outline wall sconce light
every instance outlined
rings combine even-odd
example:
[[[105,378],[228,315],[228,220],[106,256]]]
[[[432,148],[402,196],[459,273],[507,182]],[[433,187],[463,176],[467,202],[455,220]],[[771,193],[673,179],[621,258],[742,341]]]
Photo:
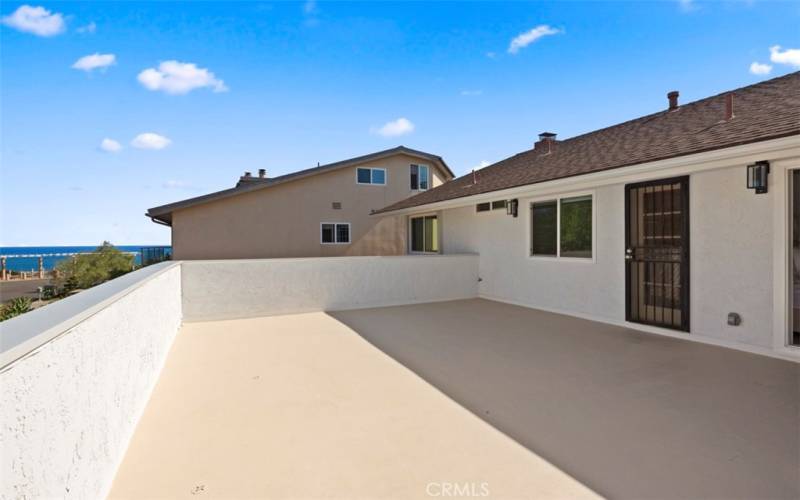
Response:
[[[506,200],[506,205],[507,215],[510,215],[516,218],[518,214],[518,200],[516,199]]]
[[[747,166],[747,189],[755,189],[755,193],[758,194],[767,193],[768,189],[768,175],[770,171],[770,166],[768,161],[758,161],[755,163]]]

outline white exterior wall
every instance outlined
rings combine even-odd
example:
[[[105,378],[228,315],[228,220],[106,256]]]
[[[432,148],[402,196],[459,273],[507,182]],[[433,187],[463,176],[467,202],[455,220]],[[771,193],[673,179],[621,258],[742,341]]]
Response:
[[[346,257],[201,261],[186,261],[182,263],[183,295],[183,313],[186,321],[200,321],[252,317],[306,312],[351,309],[472,298],[477,296],[478,255],[421,256]]]
[[[105,497],[158,377],[169,349],[181,323],[180,282],[180,265],[170,265],[167,270],[150,278],[100,310],[2,369],[0,373],[0,390],[2,405],[0,412],[0,440],[2,467],[0,478],[0,498],[64,498],[93,499]],[[18,324],[36,322],[35,311],[11,320]],[[82,305],[79,296],[87,292],[59,301],[59,306]],[[91,290],[103,293],[103,287],[114,288],[114,281]]]
[[[714,153],[717,157],[692,164],[686,159],[674,160],[678,167],[659,170],[640,168],[635,172],[603,173],[600,181],[578,178],[513,191],[482,195],[469,205],[450,208],[442,204],[430,207],[441,212],[442,247],[444,252],[474,252],[480,255],[480,295],[484,297],[627,326],[644,330],[800,360],[800,349],[787,347],[789,290],[788,235],[788,176],[791,168],[800,168],[800,148],[796,138],[788,147],[776,152],[751,152],[747,146],[738,157],[719,159],[725,152]],[[690,334],[625,322],[625,271],[624,186],[629,183],[673,177],[690,175]],[[594,260],[586,261],[529,257],[530,239],[530,201],[588,191],[594,194],[595,237]],[[758,159],[771,161],[770,192],[759,195],[746,188],[746,165]],[[475,213],[475,202],[519,198],[519,217],[511,218],[502,211]],[[738,312],[742,318],[741,326],[729,326],[726,319],[729,312]]]
[[[529,305],[538,308],[569,313],[578,313],[608,320],[624,319],[624,226],[607,214],[621,214],[624,208],[622,187],[616,186],[594,190],[596,214],[604,214],[597,217],[596,237],[597,249],[594,260],[535,258],[529,257],[529,205],[533,198],[519,198],[519,216],[515,218],[506,215],[504,210],[476,214],[474,206],[444,211],[442,226],[444,252],[477,252],[480,256],[480,293],[483,297]]]

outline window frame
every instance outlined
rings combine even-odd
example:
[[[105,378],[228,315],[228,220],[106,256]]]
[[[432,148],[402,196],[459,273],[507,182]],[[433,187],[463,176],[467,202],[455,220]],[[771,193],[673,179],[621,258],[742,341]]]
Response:
[[[319,231],[319,237],[321,245],[348,245],[352,243],[352,224],[348,222],[320,222]],[[324,225],[334,225],[333,231],[334,241],[332,242],[324,242],[323,239],[323,233],[322,233]],[[348,242],[338,242],[338,227],[343,225],[348,226]]]
[[[509,200],[505,199],[498,200],[494,200],[490,201],[479,202],[474,205],[476,214],[495,214],[499,213],[506,214],[507,204]],[[480,210],[479,207],[482,205],[488,205],[488,209],[484,210]],[[497,207],[493,206],[497,203],[501,203],[504,205],[501,207]]]
[[[412,191],[426,191],[431,189],[432,179],[432,171],[430,166],[426,164],[417,163],[409,164],[409,185]],[[420,174],[420,169],[425,168],[427,173],[426,180],[427,188],[420,188],[422,178]],[[417,186],[415,189],[411,181],[412,167],[417,166]]]
[[[407,228],[408,232],[408,238],[407,245],[409,254],[418,255],[437,255],[442,253],[441,228],[441,215],[437,212],[425,212],[427,213],[416,214],[408,216]],[[439,248],[436,252],[418,251],[413,250],[413,243],[412,239],[413,235],[413,230],[412,219],[426,218],[427,217],[435,217],[437,221],[437,239],[439,244]],[[424,233],[424,221],[423,223],[423,235]],[[423,241],[423,243],[423,249],[425,246]]]
[[[529,260],[554,261],[559,261],[581,263],[596,263],[597,255],[597,211],[596,190],[589,190],[587,191],[579,191],[547,196],[541,196],[527,199],[526,221],[527,227],[526,233],[527,237],[527,255]],[[561,256],[561,199],[591,196],[591,206],[592,212],[591,216],[592,234],[591,238],[592,248],[592,253],[591,257],[575,257]],[[532,246],[533,231],[532,208],[534,203],[546,202],[549,201],[556,201],[556,255],[532,255]]]
[[[356,167],[356,184],[359,185],[385,186],[388,184],[388,172],[386,168],[382,167]],[[383,171],[384,175],[384,183],[377,183],[373,182],[373,176],[372,172],[375,170],[379,170]],[[358,176],[359,170],[370,170],[370,182],[360,182]]]

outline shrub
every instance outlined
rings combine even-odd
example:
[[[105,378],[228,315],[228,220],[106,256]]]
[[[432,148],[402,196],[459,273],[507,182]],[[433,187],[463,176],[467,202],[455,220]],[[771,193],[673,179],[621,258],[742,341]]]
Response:
[[[77,289],[85,289],[115,278],[132,270],[134,265],[134,255],[125,254],[108,242],[105,242],[92,253],[80,254],[59,262],[56,267],[58,276],[57,283],[59,288],[66,292]]]
[[[0,321],[4,321],[6,320],[22,314],[31,310],[31,306],[32,302],[30,298],[26,297],[20,297],[13,299],[0,308]]]

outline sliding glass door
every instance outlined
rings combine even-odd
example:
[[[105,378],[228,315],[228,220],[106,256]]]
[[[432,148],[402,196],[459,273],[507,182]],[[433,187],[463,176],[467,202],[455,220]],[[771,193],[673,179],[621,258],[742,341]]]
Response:
[[[410,241],[411,239],[410,249],[412,253],[439,253],[439,247],[438,220],[436,215],[428,215],[430,216],[412,217],[410,220]]]

